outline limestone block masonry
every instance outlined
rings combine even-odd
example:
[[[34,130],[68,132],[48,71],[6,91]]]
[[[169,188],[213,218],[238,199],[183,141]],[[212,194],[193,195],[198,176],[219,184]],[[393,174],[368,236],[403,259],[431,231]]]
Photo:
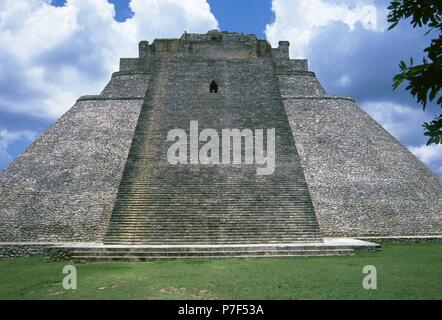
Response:
[[[272,48],[268,42],[253,35],[212,30],[205,34],[183,34],[179,39],[157,39],[152,43],[140,41],[138,58],[121,58],[120,66],[100,95],[80,97],[73,107],[31,145],[0,174],[0,255],[40,252],[50,243],[87,242],[126,246],[143,245],[143,257],[149,256],[153,246],[209,245],[240,246],[246,256],[251,244],[265,247],[264,254],[271,254],[270,248],[283,248],[287,254],[300,255],[289,244],[310,243],[306,247],[320,254],[327,246],[318,249],[314,244],[323,244],[323,236],[381,237],[398,236],[442,236],[442,181],[349,98],[327,94],[305,60],[289,59],[289,42],[280,40],[278,48]],[[276,166],[273,176],[256,176],[256,166],[220,165],[173,166],[167,162],[167,131],[176,128],[188,129],[191,120],[198,120],[201,128],[276,129]],[[209,85],[213,80],[218,84],[218,93],[209,93]]]

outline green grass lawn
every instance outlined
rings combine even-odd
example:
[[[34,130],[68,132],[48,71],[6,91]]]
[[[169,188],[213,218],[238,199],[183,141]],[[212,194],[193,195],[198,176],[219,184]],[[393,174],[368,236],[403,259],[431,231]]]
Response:
[[[163,261],[131,263],[117,262],[76,264],[78,275],[78,290],[64,290],[61,284],[64,276],[61,269],[68,263],[45,263],[41,257],[23,258],[0,261],[0,299],[7,299],[253,299],[442,299],[442,243],[422,243],[420,244],[384,244],[381,252],[361,252],[349,257],[309,257],[245,259],[237,260],[209,260]],[[377,268],[378,278],[378,290],[365,290],[362,286],[362,268],[366,265],[373,265]]]

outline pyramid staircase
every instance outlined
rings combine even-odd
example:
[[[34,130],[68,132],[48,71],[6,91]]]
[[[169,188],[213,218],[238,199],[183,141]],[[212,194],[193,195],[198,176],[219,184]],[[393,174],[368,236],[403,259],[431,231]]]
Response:
[[[221,66],[211,62],[164,59],[153,66],[149,86],[139,118],[109,225],[103,242],[107,249],[75,249],[74,258],[81,260],[140,260],[164,258],[330,255],[351,254],[352,248],[330,248],[323,245],[319,227],[312,204],[300,161],[294,144],[290,127],[282,104],[272,61],[223,61]],[[225,128],[276,129],[276,163],[274,175],[258,176],[255,171],[259,165],[204,165],[198,164],[172,165],[167,162],[167,149],[173,142],[166,142],[167,132],[172,129],[180,128],[189,133],[189,122],[198,119],[200,129],[213,128],[219,132]],[[210,94],[208,86],[213,77],[219,81],[220,91],[215,94]]]

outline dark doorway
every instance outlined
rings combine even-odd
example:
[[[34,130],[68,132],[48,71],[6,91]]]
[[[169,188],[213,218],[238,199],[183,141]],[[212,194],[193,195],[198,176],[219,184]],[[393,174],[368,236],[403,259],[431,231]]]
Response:
[[[218,86],[216,82],[216,81],[213,80],[210,84],[210,93],[218,93]]]

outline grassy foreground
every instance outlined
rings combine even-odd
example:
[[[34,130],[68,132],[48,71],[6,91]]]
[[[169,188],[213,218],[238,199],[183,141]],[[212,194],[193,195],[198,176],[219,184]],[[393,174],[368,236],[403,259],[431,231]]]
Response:
[[[238,260],[210,260],[164,261],[132,263],[90,263],[76,264],[78,276],[78,290],[65,290],[62,286],[62,269],[68,263],[45,263],[41,257],[12,259],[0,261],[0,299],[424,299],[442,299],[442,243],[424,243],[422,244],[385,244],[381,252],[362,252],[350,257],[269,258]],[[362,268],[366,265],[373,265],[377,268],[378,282],[378,290],[365,290],[362,286]]]

